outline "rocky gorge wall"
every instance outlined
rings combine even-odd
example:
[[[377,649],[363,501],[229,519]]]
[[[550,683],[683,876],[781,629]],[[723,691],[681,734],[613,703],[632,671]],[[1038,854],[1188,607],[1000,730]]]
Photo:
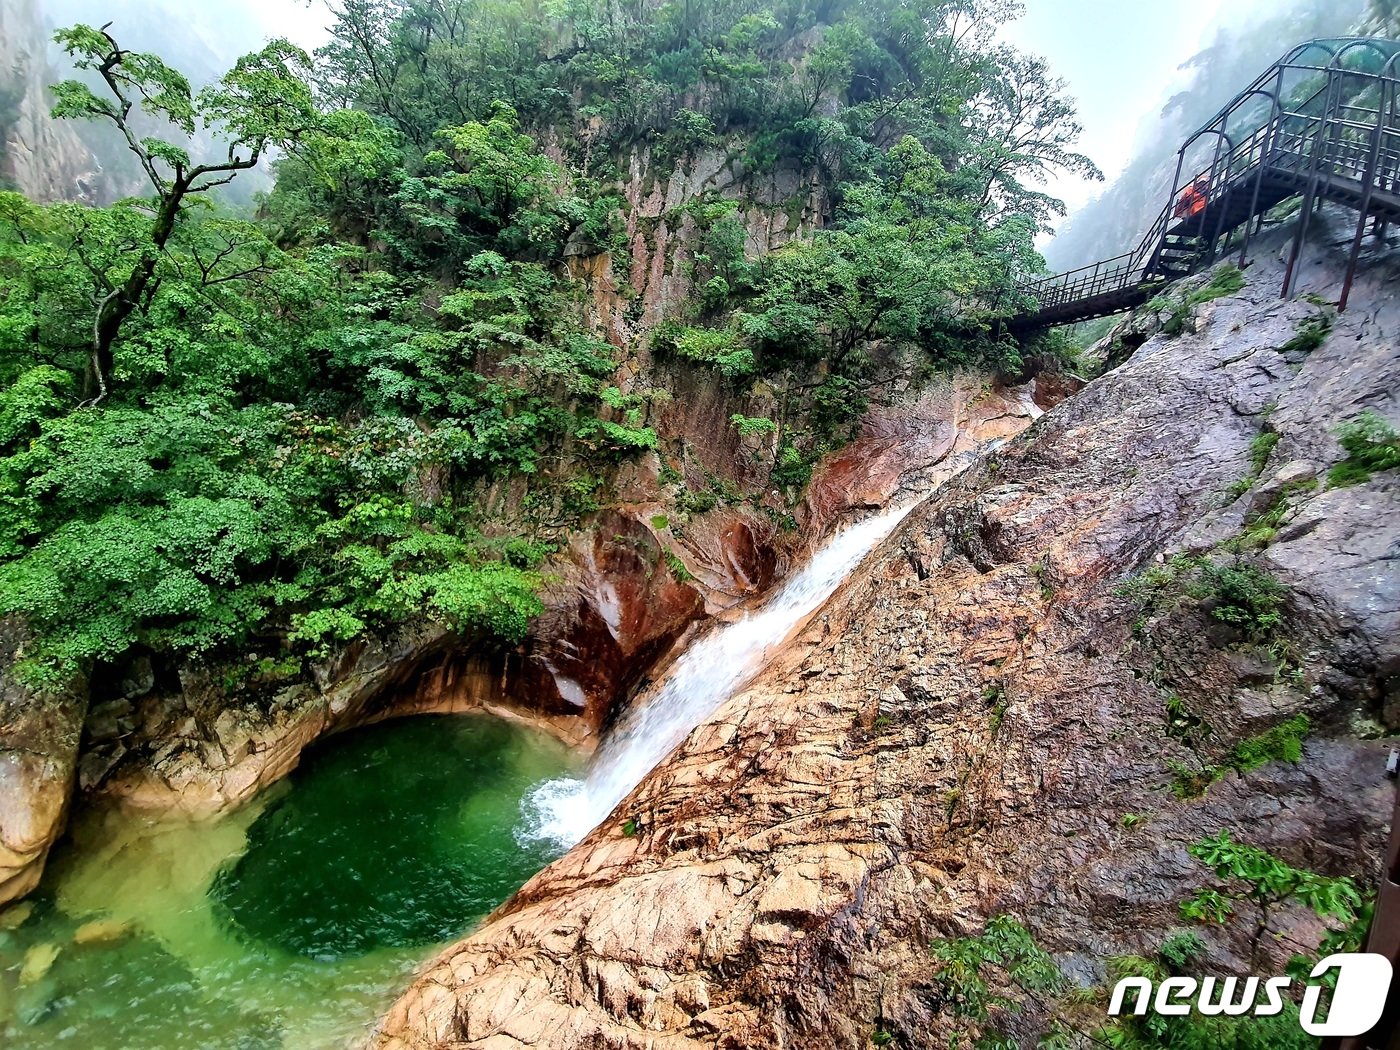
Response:
[[[548,533],[563,549],[546,567],[545,611],[517,649],[453,636],[426,623],[357,641],[315,666],[265,653],[217,663],[163,661],[138,653],[120,665],[98,667],[82,690],[25,705],[81,730],[56,736],[44,764],[0,785],[0,844],[25,843],[0,864],[0,874],[24,872],[12,886],[30,888],[76,790],[83,799],[202,816],[236,807],[294,769],[305,747],[330,733],[396,715],[486,708],[529,721],[588,749],[617,706],[713,618],[766,592],[842,518],[949,475],[973,462],[977,450],[1020,431],[1074,388],[1047,376],[1010,389],[985,374],[965,374],[914,383],[920,361],[879,347],[870,409],[855,439],[817,464],[812,484],[795,507],[769,480],[783,433],[742,435],[730,422],[734,415],[801,421],[809,410],[811,377],[781,377],[740,387],[708,368],[654,358],[647,335],[660,320],[689,313],[705,230],[695,207],[721,199],[736,201],[748,259],[757,258],[823,223],[830,207],[827,189],[815,172],[781,164],[763,174],[749,170],[738,142],[667,158],[642,145],[620,158],[625,247],[602,255],[572,244],[564,264],[581,285],[587,322],[619,348],[618,388],[649,397],[644,420],[659,436],[659,452],[604,469],[577,526],[560,524]],[[529,480],[517,477],[487,485],[476,497],[487,533],[536,535],[539,512],[526,510]],[[27,738],[21,722],[0,722],[0,755],[20,753]],[[557,131],[539,135],[544,148],[562,163],[567,159]],[[715,507],[677,512],[677,501],[695,493]],[[0,685],[20,687],[0,672]],[[39,796],[62,804],[36,806]]]
[[[995,914],[1017,915],[1076,985],[1102,986],[1108,956],[1152,953],[1182,922],[1177,903],[1213,879],[1186,847],[1222,830],[1306,869],[1375,882],[1395,790],[1383,775],[1389,741],[1400,728],[1400,483],[1392,470],[1346,488],[1327,483],[1328,468],[1344,458],[1334,428],[1366,408],[1400,422],[1400,306],[1390,290],[1398,266],[1384,247],[1366,260],[1349,309],[1314,349],[1294,338],[1323,308],[1306,299],[1277,300],[1287,230],[1261,243],[1242,292],[1194,308],[1179,336],[1160,331],[1162,317],[1138,315],[1118,335],[1128,360],[934,493],[871,556],[768,670],[697,729],[579,846],[533,879],[477,932],[432,962],[380,1025],[377,1050],[483,1047],[865,1047],[878,1029],[896,1046],[947,1046],[959,1023],[941,1001],[930,946],[939,938],[975,934]],[[1212,614],[1212,602],[1188,596],[1147,608],[1123,584],[1178,553],[1252,565],[1284,586],[1283,621],[1268,646]],[[1255,942],[1252,913],[1227,926],[1203,928],[1208,966],[1226,972],[1279,973],[1298,944],[1315,944],[1321,931],[1312,913],[1285,907],[1274,923],[1286,936]],[[1202,791],[1176,791],[1171,761],[1191,766],[1301,713],[1312,723],[1298,762],[1274,761],[1244,772],[1225,769]],[[1345,236],[1323,231],[1302,258],[1304,291],[1335,296]],[[1169,699],[1215,729],[1203,753],[1172,731]],[[1044,1030],[1046,1007],[1029,1001],[1014,1034]],[[1104,1019],[1090,994],[1071,1007],[1089,1029]],[[1277,527],[1241,544],[1264,512]],[[1258,436],[1274,441],[1256,470]]]
[[[0,901],[20,896],[36,885],[48,849],[60,834],[75,790],[86,804],[115,804],[207,817],[241,804],[294,769],[304,749],[328,734],[390,717],[482,709],[534,723],[586,750],[619,702],[708,622],[738,603],[760,596],[806,556],[822,534],[849,512],[881,505],[915,479],[963,469],[979,449],[1025,427],[1066,392],[1047,380],[1006,390],[970,374],[871,412],[859,437],[820,467],[793,530],[785,530],[749,503],[723,504],[702,513],[679,516],[657,501],[660,456],[624,468],[613,489],[617,499],[594,515],[549,567],[545,610],[522,645],[513,649],[457,637],[425,623],[386,637],[365,637],[310,670],[251,655],[244,664],[161,666],[139,656],[125,666],[102,669],[90,684],[59,696],[37,697],[0,673],[7,706],[0,722]],[[670,410],[671,432],[696,434],[693,463],[719,463],[731,479],[753,454],[725,424],[727,404],[696,398]]]
[[[673,161],[658,157],[650,146],[632,147],[621,160],[627,176],[623,181],[624,246],[617,251],[597,255],[571,244],[566,257],[571,274],[584,283],[592,302],[592,323],[618,346],[626,346],[663,319],[677,315],[695,291],[695,270],[706,231],[693,206],[723,199],[738,203],[735,215],[745,231],[744,252],[751,260],[822,227],[831,209],[830,192],[816,170],[785,164],[762,174],[747,170],[744,142],[732,148],[710,147],[694,150]],[[564,153],[557,145],[547,150],[557,162],[566,163]]]

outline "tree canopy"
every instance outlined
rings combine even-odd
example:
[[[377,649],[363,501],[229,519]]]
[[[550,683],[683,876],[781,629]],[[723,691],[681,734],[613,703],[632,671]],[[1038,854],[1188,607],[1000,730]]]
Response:
[[[771,479],[795,500],[812,461],[846,438],[861,415],[879,347],[920,351],[933,363],[1018,368],[1015,346],[994,337],[996,318],[1013,307],[1015,277],[1038,266],[1031,239],[1058,207],[1037,184],[1050,169],[1094,170],[1073,148],[1074,114],[1043,64],[991,43],[991,28],[1016,10],[1000,0],[665,0],[342,0],[329,44],[312,57],[280,39],[241,60],[202,92],[157,56],[124,49],[110,30],[75,25],[55,35],[79,73],[54,89],[58,116],[112,123],[147,177],[146,195],[103,207],[0,196],[0,612],[28,622],[27,674],[49,683],[140,652],[215,660],[242,649],[315,657],[352,638],[426,616],[452,629],[518,640],[538,610],[544,559],[592,509],[618,462],[661,449],[654,408],[667,400],[667,368],[706,369],[734,391],[778,376],[800,395],[791,420],[733,417],[773,444]],[[584,255],[608,260],[626,299],[631,246],[645,220],[634,205],[640,171],[682,168],[706,150],[729,156],[739,177],[728,193],[700,192],[666,218],[694,231],[683,260],[695,291],[653,332],[626,306],[634,345],[605,332],[566,261]],[[781,249],[764,256],[749,240],[750,190],[778,174],[828,206]],[[226,211],[220,188],[271,160],[278,183],[254,216]],[[646,345],[661,366],[622,383],[618,364]],[[696,513],[716,498],[686,491],[675,497]]]

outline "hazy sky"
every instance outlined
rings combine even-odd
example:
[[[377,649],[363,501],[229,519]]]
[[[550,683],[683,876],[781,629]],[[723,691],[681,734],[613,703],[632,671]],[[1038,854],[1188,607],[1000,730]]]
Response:
[[[1083,132],[1080,148],[1103,169],[1107,181],[1098,183],[1072,176],[1058,181],[1049,188],[1074,211],[1114,178],[1131,158],[1141,122],[1160,108],[1182,63],[1201,50],[1212,37],[1226,6],[1225,0],[1192,0],[1188,3],[1159,0],[1025,0],[1026,14],[1003,31],[1004,38],[1022,50],[1045,56],[1077,102]]]
[[[327,37],[325,27],[330,17],[322,0],[242,0],[240,6],[251,11],[255,17],[263,23],[270,35],[283,35],[305,48],[312,49],[324,43]]]

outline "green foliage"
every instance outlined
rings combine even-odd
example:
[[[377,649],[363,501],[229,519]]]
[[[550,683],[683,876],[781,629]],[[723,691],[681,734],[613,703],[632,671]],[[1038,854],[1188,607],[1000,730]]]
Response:
[[[1157,297],[1147,304],[1147,309],[1166,315],[1161,324],[1162,331],[1169,336],[1179,335],[1185,330],[1186,322],[1195,307],[1211,300],[1236,293],[1243,288],[1245,282],[1243,272],[1232,263],[1223,263],[1214,270],[1209,281],[1183,295]]]
[[[1273,761],[1299,762],[1302,756],[1302,741],[1312,727],[1308,716],[1299,714],[1258,735],[1244,739],[1231,750],[1230,763],[1233,767],[1243,773]]]
[[[1094,1034],[1094,1044],[1118,1050],[1316,1050],[1317,1040],[1304,1032],[1299,1022],[1299,1009],[1296,1003],[1285,999],[1282,1013],[1270,1016],[1206,1016],[1194,1011],[1184,1016],[1123,1017]],[[1140,968],[1133,967],[1131,975],[1145,974]]]
[[[658,446],[658,438],[653,428],[629,426],[609,420],[591,418],[586,420],[575,430],[575,436],[595,450],[610,455],[627,455],[638,452],[655,450]]]
[[[977,1046],[985,1045],[982,1040],[1007,1038],[997,1028],[995,1015],[1020,1011],[1019,996],[1050,997],[1062,993],[1066,982],[1050,955],[1038,946],[1026,927],[1005,914],[990,920],[981,936],[949,939],[936,942],[931,950],[938,968],[933,978],[936,1009],[980,1030]],[[969,1036],[965,1033],[954,1036],[959,1046]]]
[[[1223,263],[1214,270],[1209,281],[1205,284],[1189,293],[1185,300],[1189,308],[1224,296],[1232,295],[1243,289],[1245,282],[1243,272],[1233,263]]]
[[[661,166],[743,134],[748,138],[748,164],[757,172],[819,165],[859,170],[870,166],[894,114],[899,125],[958,163],[960,192],[993,218],[1024,214],[1040,225],[1061,211],[1058,202],[1027,186],[1049,168],[1063,168],[1093,177],[1098,174],[1088,159],[1073,151],[1074,115],[1044,63],[986,43],[1005,12],[994,4],[950,9],[927,4],[911,7],[893,0],[838,0],[818,5],[735,0],[712,4],[618,5],[600,0],[556,0],[540,5],[480,4],[457,0],[405,8],[392,0],[361,0],[338,8],[330,42],[319,54],[319,87],[336,106],[366,110],[389,122],[418,155],[431,150],[437,129],[466,120],[487,121],[497,100],[509,102],[527,127],[573,122],[588,127],[587,144],[571,143],[587,178],[605,176],[624,147],[648,139]],[[804,62],[790,61],[794,40],[813,41]]]
[[[1055,594],[1052,570],[1047,560],[1042,560],[1031,563],[1028,570],[1033,578],[1037,580],[1042,601],[1049,602],[1053,600]]]
[[[1167,312],[1167,316],[1161,321],[1161,329],[1166,335],[1173,336],[1180,335],[1185,329],[1186,322],[1190,313],[1190,309],[1187,305],[1184,298],[1170,300],[1158,298],[1148,304],[1149,309]]]
[[[601,506],[598,496],[598,491],[602,483],[601,479],[588,473],[567,478],[562,487],[562,510],[567,518],[576,521],[599,510]]]
[[[586,203],[567,193],[566,172],[542,153],[534,140],[519,130],[519,118],[512,107],[496,102],[485,120],[468,122],[436,133],[446,148],[431,151],[422,158],[422,174],[404,179],[394,199],[409,224],[411,239],[397,241],[406,258],[425,265],[459,266],[478,252],[492,250],[511,257],[546,260],[558,257],[569,234],[589,216]]]
[[[1239,538],[1228,545],[1229,549],[1244,551],[1251,548],[1267,546],[1273,539],[1292,511],[1291,497],[1297,494],[1316,490],[1317,484],[1316,479],[1299,479],[1280,487],[1274,495],[1271,502],[1262,510],[1252,514],[1247,518],[1245,530]]]
[[[1371,410],[1367,410],[1337,429],[1339,442],[1348,454],[1346,459],[1332,467],[1328,475],[1328,483],[1334,487],[1342,487],[1368,481],[1373,473],[1400,467],[1400,432]]]
[[[310,57],[284,39],[274,40],[260,51],[242,57],[219,82],[195,96],[187,79],[153,54],[123,50],[105,30],[79,24],[56,32],[54,39],[76,68],[95,72],[102,79],[110,97],[101,97],[80,81],[72,80],[53,86],[55,117],[107,120],[128,134],[128,144],[158,189],[187,181],[198,191],[197,179],[227,172],[239,153],[245,154],[239,168],[252,167],[258,156],[271,146],[290,147],[324,126],[305,75],[310,65]],[[125,123],[132,105],[191,139],[201,129],[215,129],[228,144],[228,161],[203,165],[192,159],[189,146],[149,137],[138,141]]]
[[[1165,564],[1153,566],[1120,586],[1116,592],[1142,607],[1144,615],[1162,610],[1171,602],[1187,596],[1205,604],[1212,618],[1238,628],[1255,641],[1266,639],[1281,625],[1283,607],[1287,594],[1286,588],[1275,578],[1257,566],[1236,559],[1227,563],[1218,563],[1208,558],[1177,555]]]
[[[743,325],[762,357],[784,362],[825,358],[842,367],[870,341],[920,344],[952,364],[977,360],[979,343],[968,325],[967,303],[995,300],[1013,285],[1012,275],[1022,250],[1012,245],[1033,232],[1029,226],[1018,227],[1011,219],[993,231],[977,222],[978,201],[960,195],[958,179],[946,171],[940,159],[910,135],[890,149],[883,172],[847,189],[836,229],[820,232],[812,242],[793,242],[766,259],[762,289]],[[962,342],[973,348],[970,359],[961,359],[952,347]]]
[[[680,583],[692,582],[695,578],[678,555],[673,551],[668,549],[663,552],[663,557],[674,578]]]
[[[1118,316],[1112,315],[1077,323],[1059,331],[1065,331],[1076,348],[1086,350],[1108,335],[1121,320]]]
[[[35,438],[42,432],[44,424],[62,414],[74,401],[74,376],[50,365],[37,365],[19,374],[11,385],[0,391],[0,445],[6,446]]]
[[[59,40],[92,69],[106,65],[110,102],[75,86],[59,91],[61,113],[124,121],[120,99],[128,95],[184,133],[214,119],[246,148],[217,170],[153,141],[144,144],[155,204],[35,206],[12,193],[0,196],[0,611],[22,615],[36,634],[24,668],[34,681],[51,682],[142,645],[159,654],[208,658],[279,636],[318,657],[358,635],[426,615],[452,629],[518,639],[539,609],[536,546],[477,535],[472,506],[453,500],[481,479],[536,472],[541,457],[569,442],[582,454],[611,459],[656,447],[656,433],[634,421],[642,406],[609,386],[615,350],[584,331],[571,289],[532,258],[553,257],[577,214],[557,168],[517,131],[508,109],[451,130],[443,156],[421,174],[422,208],[403,208],[416,229],[415,255],[399,273],[382,269],[363,250],[322,239],[280,248],[259,225],[187,208],[188,195],[244,167],[265,147],[279,143],[312,179],[360,194],[398,160],[382,126],[362,114],[321,114],[297,78],[298,54],[277,44],[240,62],[218,87],[192,98],[182,77],[151,56],[121,51],[104,33],[76,28]],[[563,483],[565,517],[596,510],[596,482],[577,475]],[[461,267],[450,290],[425,283],[412,272],[417,261],[448,258]],[[93,347],[91,303],[105,300],[132,303]],[[405,499],[431,477],[438,495]]]
[[[1248,905],[1255,917],[1253,940],[1256,951],[1262,938],[1269,933],[1278,908],[1294,905],[1306,907],[1332,926],[1319,947],[1319,954],[1358,950],[1369,917],[1363,900],[1351,879],[1329,877],[1290,866],[1263,850],[1234,841],[1225,831],[1190,846],[1191,855],[1211,868],[1221,883],[1200,890],[1179,905],[1183,918],[1211,925],[1231,922],[1239,906]],[[1123,1050],[1274,1050],[1304,1050],[1317,1042],[1301,1031],[1296,1003],[1285,999],[1283,1013],[1271,1016],[1205,1016],[1195,1011],[1183,1016],[1123,1017],[1095,1035],[1096,1042]],[[1190,971],[1199,965],[1206,946],[1198,934],[1186,932],[1171,935],[1157,951],[1162,965],[1153,960],[1123,957],[1110,963],[1110,981],[1127,976],[1145,976],[1157,983],[1173,972]],[[1306,976],[1316,959],[1298,955],[1288,970],[1294,976]]]
[[[661,355],[669,355],[714,368],[728,379],[737,380],[753,375],[755,371],[755,360],[751,350],[741,345],[734,331],[723,329],[710,329],[689,327],[673,323],[665,323],[656,329],[653,336],[653,346]]]
[[[1166,765],[1172,776],[1172,791],[1177,798],[1184,799],[1199,797],[1225,773],[1222,767],[1206,763],[1195,769],[1183,762],[1176,760],[1167,760]]]
[[[1195,572],[1199,565],[1199,560],[1185,555],[1176,555],[1164,563],[1154,564],[1120,584],[1115,590],[1116,594],[1150,610],[1155,610],[1169,594],[1179,589],[1180,582]]]
[[[1281,610],[1287,591],[1279,581],[1258,567],[1246,564],[1218,564],[1205,560],[1201,565],[1197,581],[1188,589],[1192,595],[1209,603],[1211,616],[1215,619],[1239,628],[1253,638],[1267,636],[1283,622]]]
[[[989,728],[993,734],[997,733],[1003,724],[1010,705],[1010,701],[1005,692],[1004,686],[1000,683],[993,683],[983,691],[983,700],[990,705],[989,720]]]
[[[406,615],[416,608],[427,608],[436,620],[460,631],[478,630],[511,641],[523,640],[530,621],[544,611],[536,593],[540,585],[538,578],[515,567],[499,563],[489,563],[479,566],[456,564],[437,572],[420,574],[408,578],[392,592],[392,601],[402,604],[399,611]]]
[[[314,142],[322,155],[336,152],[335,126],[324,119],[306,79],[310,57],[284,39],[274,40],[260,51],[243,56],[220,81],[193,97],[188,80],[154,55],[123,49],[106,30],[79,25],[56,32],[55,40],[77,67],[103,83],[101,95],[80,81],[69,80],[53,87],[56,117],[99,120],[113,124],[138,162],[154,196],[150,201],[123,201],[103,217],[121,219],[124,235],[119,241],[98,237],[90,241],[81,231],[68,230],[71,269],[87,271],[78,278],[89,287],[90,345],[85,390],[91,405],[107,397],[114,379],[113,346],[135,314],[146,312],[174,261],[164,254],[186,226],[186,213],[193,200],[255,167],[269,149],[295,150],[302,141]],[[204,255],[193,249],[190,260],[205,288],[249,274],[239,240],[224,236],[218,249]],[[141,135],[130,119],[138,106],[144,117],[184,137],[184,144]],[[226,143],[226,153],[204,161],[192,152],[202,132]],[[57,214],[86,227],[86,210],[70,208]],[[217,274],[221,263],[229,264],[227,272]]]
[[[1184,918],[1203,923],[1223,924],[1233,915],[1233,908],[1230,900],[1214,889],[1201,889],[1180,905],[1180,913]]]
[[[1167,720],[1166,732],[1169,736],[1189,742],[1197,742],[1213,732],[1208,724],[1190,710],[1180,696],[1172,695],[1165,700],[1164,709]]]
[[[1006,13],[992,3],[952,8],[887,1],[775,5],[764,0],[729,0],[722,4],[619,7],[601,0],[558,0],[544,5],[478,4],[457,0],[406,9],[388,0],[362,0],[338,10],[331,43],[319,53],[319,86],[336,105],[367,111],[396,131],[405,145],[397,209],[366,201],[383,227],[396,228],[400,210],[430,224],[407,241],[462,233],[449,219],[466,215],[473,237],[513,227],[485,199],[498,197],[497,167],[513,173],[512,185],[550,189],[529,206],[528,242],[556,244],[565,226],[582,222],[587,242],[621,255],[620,227],[596,214],[589,196],[613,200],[622,157],[639,142],[649,145],[652,166],[662,173],[701,150],[744,150],[747,170],[761,177],[778,168],[823,179],[841,208],[834,228],[795,241],[760,264],[747,257],[740,202],[702,197],[683,206],[700,236],[689,266],[700,310],[712,313],[740,305],[743,325],[659,341],[664,352],[715,366],[734,379],[828,357],[841,367],[864,343],[893,340],[923,347],[942,364],[988,361],[1016,372],[1022,364],[1014,343],[988,338],[989,320],[1015,308],[1015,278],[1040,266],[1031,239],[1062,206],[1031,186],[1056,167],[1096,178],[1095,166],[1071,147],[1079,128],[1044,63],[988,41]],[[581,211],[520,140],[520,128],[557,128]],[[456,172],[443,172],[439,128],[451,125],[447,137],[460,147]],[[344,208],[327,201],[342,225],[357,223],[367,208]],[[444,207],[443,196],[471,190],[469,207]],[[791,228],[810,221],[796,196],[789,208]],[[803,61],[792,62],[792,43],[811,42]],[[388,184],[398,177],[380,165],[373,168]],[[486,145],[487,163],[472,159]]]
[[[739,213],[739,201],[727,198],[713,199],[710,194],[693,200],[680,210],[693,220],[698,228],[699,243],[690,265],[691,275],[699,291],[700,307],[707,312],[716,312],[743,295],[752,292],[759,267],[746,258],[747,230]]]
[[[367,630],[367,624],[346,610],[337,608],[316,610],[295,616],[287,636],[289,642],[304,644],[310,656],[323,659],[330,656],[335,648],[356,638]]]
[[[1170,761],[1166,764],[1173,774],[1173,791],[1180,799],[1197,797],[1232,770],[1243,774],[1274,761],[1299,762],[1302,756],[1302,742],[1311,728],[1311,722],[1306,715],[1297,715],[1259,734],[1247,737],[1233,745],[1220,762],[1201,762],[1199,768],[1194,770],[1179,762]],[[1209,727],[1192,716],[1186,715],[1201,729],[1183,737],[1192,747],[1199,746],[1200,739],[1210,733]]]
[[[1270,455],[1280,439],[1278,433],[1266,431],[1259,434],[1251,441],[1249,448],[1251,471],[1253,475],[1257,477],[1262,473]]]
[[[774,420],[764,417],[748,417],[741,414],[735,414],[730,417],[730,422],[743,438],[755,435],[766,435],[776,433],[777,425]]]
[[[1086,366],[1081,357],[1084,348],[1070,331],[1059,327],[1034,333],[1023,340],[1018,355],[1024,364],[1034,364],[1038,370],[1083,374]],[[999,346],[987,346],[986,355],[989,361],[995,361],[1003,349]],[[1015,370],[1009,361],[1001,364],[1009,373]],[[1116,322],[1117,318],[1109,317],[1100,320]]]
[[[814,463],[792,444],[784,444],[778,451],[771,477],[773,483],[782,488],[802,489],[810,479]]]
[[[1330,332],[1335,322],[1334,314],[1328,309],[1309,316],[1300,321],[1295,334],[1279,348],[1282,353],[1311,353],[1320,347]]]
[[[1320,919],[1352,924],[1364,902],[1352,879],[1329,877],[1288,865],[1264,850],[1234,841],[1226,830],[1214,837],[1202,839],[1188,849],[1192,856],[1212,869],[1223,884],[1215,889],[1202,891],[1181,907],[1184,917],[1220,922],[1231,912],[1231,902],[1248,900],[1259,908],[1263,916],[1260,924],[1267,925],[1270,909],[1285,902],[1298,904],[1311,909]]]
[[[1165,939],[1158,949],[1158,957],[1175,972],[1182,972],[1201,959],[1206,954],[1206,944],[1199,934],[1193,931],[1178,931]]]

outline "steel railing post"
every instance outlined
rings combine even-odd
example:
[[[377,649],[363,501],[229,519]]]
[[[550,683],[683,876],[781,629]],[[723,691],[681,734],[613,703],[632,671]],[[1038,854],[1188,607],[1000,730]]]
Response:
[[[1284,69],[1279,65],[1275,88],[1271,98],[1270,117],[1260,147],[1260,155],[1251,199],[1249,212],[1244,225],[1244,235],[1238,264],[1242,269],[1246,264],[1252,224],[1257,211],[1263,177],[1272,157],[1276,139],[1282,120],[1281,95]],[[1259,218],[1259,229],[1262,230],[1262,214]]]
[[[1284,298],[1289,297],[1293,290],[1298,259],[1309,227],[1313,205],[1317,198],[1317,189],[1321,156],[1325,146],[1329,116],[1332,110],[1333,86],[1336,80],[1330,69],[1322,113],[1317,119],[1317,126],[1313,138],[1307,186],[1296,233],[1290,254],[1280,295]]]
[[[1383,81],[1380,86],[1381,95],[1376,112],[1376,122],[1371,132],[1371,141],[1364,173],[1357,225],[1350,252],[1342,289],[1338,304],[1338,311],[1345,310],[1354,278],[1370,206],[1381,142],[1387,84]]]

